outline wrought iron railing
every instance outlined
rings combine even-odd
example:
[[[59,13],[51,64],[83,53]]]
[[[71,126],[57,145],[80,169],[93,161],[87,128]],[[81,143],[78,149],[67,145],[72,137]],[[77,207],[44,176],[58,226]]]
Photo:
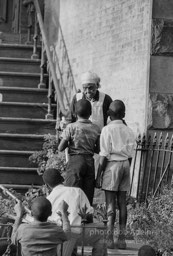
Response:
[[[77,89],[75,83],[71,66],[67,49],[62,30],[61,25],[58,19],[57,18],[58,24],[58,39],[56,47],[55,56],[56,54],[56,61],[59,73],[60,80],[63,88],[68,87],[66,90],[68,90],[68,92],[69,100],[77,91]],[[58,56],[57,54],[58,51]]]
[[[60,119],[60,113],[65,116],[67,113],[70,106],[70,102],[72,97],[77,90],[76,87],[71,67],[67,50],[62,31],[60,23],[57,26],[58,42],[56,46],[52,45],[49,45],[44,26],[43,17],[43,10],[40,9],[39,0],[25,0],[25,5],[27,8],[28,19],[27,32],[27,37],[26,44],[33,44],[33,53],[31,57],[33,59],[39,59],[38,46],[41,42],[41,51],[40,82],[38,86],[40,88],[47,88],[44,77],[47,72],[49,76],[48,93],[48,112],[46,116],[47,119],[53,119],[52,110],[52,106],[56,101],[56,118],[58,123]],[[22,33],[22,29],[20,28],[18,33]]]
[[[138,173],[137,192],[136,197],[138,201],[146,201],[149,195],[154,196],[158,193],[160,193],[163,185],[169,185],[171,184],[173,165],[172,161],[173,149],[173,134],[170,138],[167,133],[164,139],[162,133],[158,134],[156,132],[153,136],[149,135],[150,136],[142,135],[144,136],[139,135],[137,139],[137,144],[135,152],[134,160],[134,164],[132,170],[132,177],[131,188],[130,193],[132,190],[136,173]]]

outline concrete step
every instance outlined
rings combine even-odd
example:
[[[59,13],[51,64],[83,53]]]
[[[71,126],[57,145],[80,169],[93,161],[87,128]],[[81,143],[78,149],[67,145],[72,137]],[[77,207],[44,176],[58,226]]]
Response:
[[[38,118],[40,119],[44,119],[47,113],[48,105],[49,104],[33,103],[28,103],[4,102],[0,102],[0,117],[7,117],[26,118],[34,118],[34,119]],[[54,106],[55,108],[55,105]]]
[[[20,42],[24,44],[27,42],[27,37],[28,37],[26,33],[19,34],[15,33],[13,33],[3,32],[2,39],[2,43],[5,44],[20,44]]]
[[[0,57],[4,57],[19,58],[31,58],[31,57],[33,53],[33,47],[32,45],[18,44],[0,44]],[[38,47],[38,52],[37,50],[38,58],[40,58],[41,47],[39,45]]]
[[[48,133],[55,134],[56,130],[55,132],[56,121],[54,120],[39,119],[21,118],[16,118],[0,117],[0,133],[11,133],[30,134],[37,134],[41,135],[48,134]]]
[[[19,149],[25,151],[36,151],[41,149],[44,141],[44,136],[42,135],[23,134],[14,134],[0,133],[0,150],[17,150]]]
[[[19,167],[32,168],[37,167],[36,164],[35,164],[30,161],[29,162],[29,158],[33,153],[33,151],[21,151],[15,150],[17,151],[7,150],[0,150],[0,166],[3,167]]]
[[[47,89],[29,88],[13,87],[6,87],[0,86],[0,98],[2,102],[20,102],[31,103],[35,102],[40,103],[46,103],[48,102],[47,93],[48,95],[48,91]]]
[[[113,256],[119,256],[123,255],[130,256],[136,256],[138,255],[138,251],[139,249],[142,245],[143,244],[138,244],[133,241],[128,241],[127,239],[126,244],[127,242],[127,248],[125,250],[115,249],[108,249],[108,256],[112,255]],[[91,256],[92,254],[92,247],[88,246],[85,246],[84,249],[84,256]],[[79,245],[78,250],[78,254],[79,256],[83,254],[81,254],[82,249]]]
[[[24,72],[39,73],[40,71],[40,60],[34,60],[23,58],[14,58],[0,57],[0,69],[1,71],[20,72]]]
[[[38,84],[40,83],[40,73],[35,73],[17,72],[10,72],[0,71],[0,86],[15,87],[33,88],[38,88]],[[44,76],[44,81],[47,86],[48,83],[48,76],[46,73]]]
[[[37,174],[37,170],[36,168],[32,168],[10,167],[0,167],[0,170],[1,184],[8,184],[8,186],[12,184],[25,185],[32,185],[30,184],[37,185],[42,185],[43,183],[42,177]]]

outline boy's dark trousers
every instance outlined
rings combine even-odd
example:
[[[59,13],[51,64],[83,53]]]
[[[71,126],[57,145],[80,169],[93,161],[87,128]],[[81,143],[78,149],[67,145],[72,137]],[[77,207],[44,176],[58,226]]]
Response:
[[[87,196],[90,203],[92,206],[94,193],[95,179],[95,175],[94,160],[92,155],[71,155],[70,154],[65,177],[65,184],[66,186],[77,187],[81,188]]]

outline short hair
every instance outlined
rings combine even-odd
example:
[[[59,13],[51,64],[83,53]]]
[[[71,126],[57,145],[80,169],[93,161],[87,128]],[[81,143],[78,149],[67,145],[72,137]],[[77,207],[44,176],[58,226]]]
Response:
[[[47,218],[51,215],[52,211],[52,207],[50,201],[44,197],[42,196],[35,198],[32,203],[31,208],[31,212],[34,217],[35,218],[40,221],[42,222],[47,221]]]
[[[123,101],[119,100],[115,100],[110,104],[108,112],[108,115],[113,116],[118,116],[122,118],[125,116],[125,103],[124,105]]]
[[[82,99],[80,99],[80,100],[76,102],[75,107],[76,114],[80,117],[84,118],[88,118],[91,114],[92,110],[91,109],[91,104],[88,100]]]
[[[58,169],[50,168],[48,169],[44,172],[42,177],[45,184],[46,184],[53,188],[54,187],[62,183],[64,180],[60,173],[60,171]]]
[[[140,248],[138,252],[138,256],[155,256],[156,254],[155,250],[150,246],[149,245],[145,245],[141,247]]]

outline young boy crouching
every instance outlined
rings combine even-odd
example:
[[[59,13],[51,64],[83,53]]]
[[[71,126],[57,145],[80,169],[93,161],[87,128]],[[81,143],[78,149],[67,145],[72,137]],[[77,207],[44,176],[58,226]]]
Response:
[[[22,223],[24,213],[24,209],[21,202],[15,205],[16,219],[13,228],[12,237],[12,241],[15,245],[18,241],[20,243],[21,247],[22,256],[37,256],[35,255],[44,256],[57,256],[57,246],[67,240],[70,232],[70,226],[69,221],[67,215],[67,210],[68,206],[65,201],[62,201],[60,208],[61,215],[63,226],[61,229],[56,223],[52,223],[47,221],[48,217],[52,214],[52,208],[51,204],[47,198],[43,197],[37,197],[33,202],[31,207],[31,211],[34,221],[30,223]]]

